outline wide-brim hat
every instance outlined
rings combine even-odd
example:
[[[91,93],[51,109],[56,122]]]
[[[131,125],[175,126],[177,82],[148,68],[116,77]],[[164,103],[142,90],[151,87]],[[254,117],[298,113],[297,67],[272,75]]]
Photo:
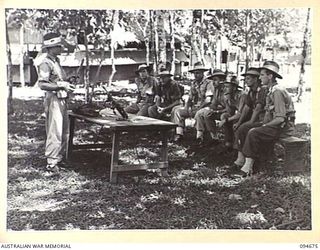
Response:
[[[54,47],[63,47],[63,43],[62,38],[59,33],[49,33],[45,35],[44,34],[43,40],[42,49]]]
[[[189,70],[189,72],[193,73],[197,71],[206,71],[210,69],[206,68],[205,67],[201,62],[197,62],[196,64],[195,62],[193,69]]]
[[[226,75],[222,70],[218,69],[214,69],[209,75],[208,77],[207,75],[207,79],[212,79],[212,78],[217,76],[218,77],[222,78],[226,78]]]
[[[223,85],[228,84],[230,84],[239,89],[244,89],[240,86],[239,86],[238,82],[232,81],[226,81],[222,82]]]
[[[139,65],[138,69],[134,72],[137,74],[141,71],[145,69],[150,73],[151,69],[149,64],[149,66],[145,64],[141,64],[143,65]]]
[[[276,62],[272,61],[265,61],[262,67],[259,68],[259,70],[265,69],[270,71],[274,73],[276,77],[279,77],[277,78],[282,79],[282,77],[279,73],[280,68],[278,64]]]
[[[260,76],[260,72],[259,68],[250,67],[245,73],[241,74],[241,76],[243,76],[250,75],[259,77]]]
[[[161,77],[168,76],[174,76],[167,70],[163,70],[165,71],[159,71],[161,72],[157,75],[160,77],[163,76]]]

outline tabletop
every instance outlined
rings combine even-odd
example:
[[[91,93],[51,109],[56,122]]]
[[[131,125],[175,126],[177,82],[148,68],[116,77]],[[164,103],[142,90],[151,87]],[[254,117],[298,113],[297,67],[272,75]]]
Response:
[[[129,114],[129,120],[119,120],[120,117],[114,114],[113,114],[112,110],[108,110],[101,113],[102,115],[98,117],[91,117],[83,115],[73,113],[72,111],[69,112],[69,116],[87,121],[95,124],[102,125],[106,128],[117,131],[125,131],[137,129],[160,130],[166,130],[171,129],[176,127],[177,125],[171,122],[155,119],[148,117],[140,116]]]

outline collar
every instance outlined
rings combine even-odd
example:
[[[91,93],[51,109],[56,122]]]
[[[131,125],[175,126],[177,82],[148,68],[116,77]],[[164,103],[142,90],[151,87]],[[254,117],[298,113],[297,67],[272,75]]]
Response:
[[[55,62],[59,62],[59,61],[58,57],[52,56],[51,54],[47,54],[47,57],[51,60]]]

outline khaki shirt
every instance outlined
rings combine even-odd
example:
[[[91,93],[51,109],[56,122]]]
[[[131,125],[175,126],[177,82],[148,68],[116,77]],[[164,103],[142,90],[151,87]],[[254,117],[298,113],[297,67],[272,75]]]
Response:
[[[189,96],[189,100],[188,100],[190,104],[195,106],[199,106],[206,101],[206,95],[207,95],[213,92],[213,84],[211,80],[205,78],[199,83],[195,81],[192,82],[191,85]],[[207,90],[211,90],[211,92],[209,91]]]
[[[159,90],[159,85],[158,81],[155,77],[149,76],[144,80],[143,80],[140,78],[136,78],[135,81],[138,91],[138,101],[136,102],[149,103],[154,103],[154,99],[157,94],[158,94]]]
[[[182,94],[179,85],[175,81],[171,80],[169,81],[171,82],[166,85],[161,85],[159,89],[159,95],[161,99],[161,106],[165,107],[170,105],[178,100],[180,100],[182,96]]]
[[[224,95],[224,99],[222,105],[224,107],[227,109],[227,113],[229,113],[229,115],[233,115],[236,111],[241,112],[245,104],[245,103],[247,97],[247,93],[243,92],[245,91],[236,90],[234,94],[232,96],[228,95]]]
[[[223,86],[222,84],[219,88],[214,88],[213,95],[210,106],[210,108],[214,110],[219,109],[223,109],[224,106],[225,108],[225,98]]]
[[[285,88],[281,87],[276,84],[271,88],[267,94],[266,98],[266,102],[265,111],[266,111],[264,119],[264,123],[268,123],[269,122],[277,117],[282,117],[286,119],[290,118],[294,118],[295,114],[295,111],[293,103],[290,95]]]
[[[47,55],[47,56],[43,58],[38,67],[38,81],[48,82],[55,83],[58,81],[62,81],[66,79],[66,75],[64,71],[59,62],[59,59],[53,57],[48,54]]]
[[[266,97],[268,92],[268,88],[265,86],[259,86],[256,91],[250,90],[249,91],[246,98],[245,103],[251,110],[254,110],[258,104],[261,104],[262,108],[262,110],[259,114],[258,119],[259,121],[263,121],[265,113]]]
[[[38,73],[38,86],[39,84],[40,86],[41,82],[53,83],[57,83],[58,81],[62,81],[66,80],[66,74],[61,65],[60,64],[59,59],[52,56],[48,54],[43,54],[35,66],[39,66],[36,68]],[[56,91],[46,91],[46,97],[48,97],[52,95],[56,95],[59,99],[63,99],[68,97],[68,95],[67,91],[63,90],[60,90]]]

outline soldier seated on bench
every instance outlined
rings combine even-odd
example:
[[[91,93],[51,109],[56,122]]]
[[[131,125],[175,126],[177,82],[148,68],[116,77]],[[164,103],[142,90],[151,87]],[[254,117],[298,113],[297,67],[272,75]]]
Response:
[[[211,138],[211,142],[218,142],[218,138],[217,136],[215,119],[220,119],[221,112],[224,112],[224,108],[223,101],[224,97],[223,92],[223,86],[222,82],[224,81],[226,77],[225,73],[218,69],[214,69],[211,73],[207,78],[213,82],[206,88],[206,94],[205,92],[206,101],[202,108],[197,111],[195,115],[196,139],[198,145],[201,146],[204,144],[204,135],[205,131],[209,131]],[[207,97],[209,97],[209,100],[207,100]]]
[[[266,98],[265,114],[262,126],[250,129],[245,140],[242,152],[245,157],[245,161],[244,164],[237,174],[244,176],[252,174],[254,161],[258,158],[262,148],[265,147],[266,143],[271,143],[283,136],[290,136],[294,130],[294,126],[295,112],[293,103],[290,95],[286,90],[286,89],[278,85],[276,78],[282,79],[282,77],[279,73],[279,65],[273,61],[266,61],[260,69],[260,79],[263,85],[267,86],[268,90]]]
[[[138,67],[138,69],[135,73],[139,76],[135,79],[136,86],[137,84],[138,96],[136,102],[125,108],[125,112],[128,113],[135,114],[141,116],[148,116],[148,108],[155,104],[155,99],[158,91],[159,85],[158,81],[155,77],[151,76],[150,75],[151,67],[144,64],[143,64]]]
[[[158,97],[156,97],[156,104],[148,108],[148,112],[149,116],[150,117],[158,119],[165,119],[170,116],[171,112],[173,108],[181,103],[181,98],[183,94],[180,89],[179,84],[170,78],[173,76],[169,71],[166,70],[162,71],[157,75],[160,77],[160,84],[159,88]]]
[[[241,75],[245,77],[245,83],[249,89],[249,91],[246,96],[245,104],[241,112],[239,120],[235,122],[233,126],[235,138],[233,147],[238,151],[238,156],[232,168],[233,169],[241,168],[244,164],[245,158],[242,152],[243,147],[248,131],[252,128],[261,126],[264,117],[265,111],[264,111],[266,99],[266,95],[268,90],[267,86],[262,86],[259,78],[260,74],[260,70],[256,68],[251,67],[243,74]]]
[[[241,90],[243,88],[238,85],[238,81],[234,76],[228,81],[224,81],[224,100],[225,112],[221,114],[221,120],[217,125],[224,128],[224,137],[225,147],[228,149],[232,149],[234,138],[233,123],[240,123],[247,118],[244,114],[241,118],[242,111],[244,107],[247,94]]]

